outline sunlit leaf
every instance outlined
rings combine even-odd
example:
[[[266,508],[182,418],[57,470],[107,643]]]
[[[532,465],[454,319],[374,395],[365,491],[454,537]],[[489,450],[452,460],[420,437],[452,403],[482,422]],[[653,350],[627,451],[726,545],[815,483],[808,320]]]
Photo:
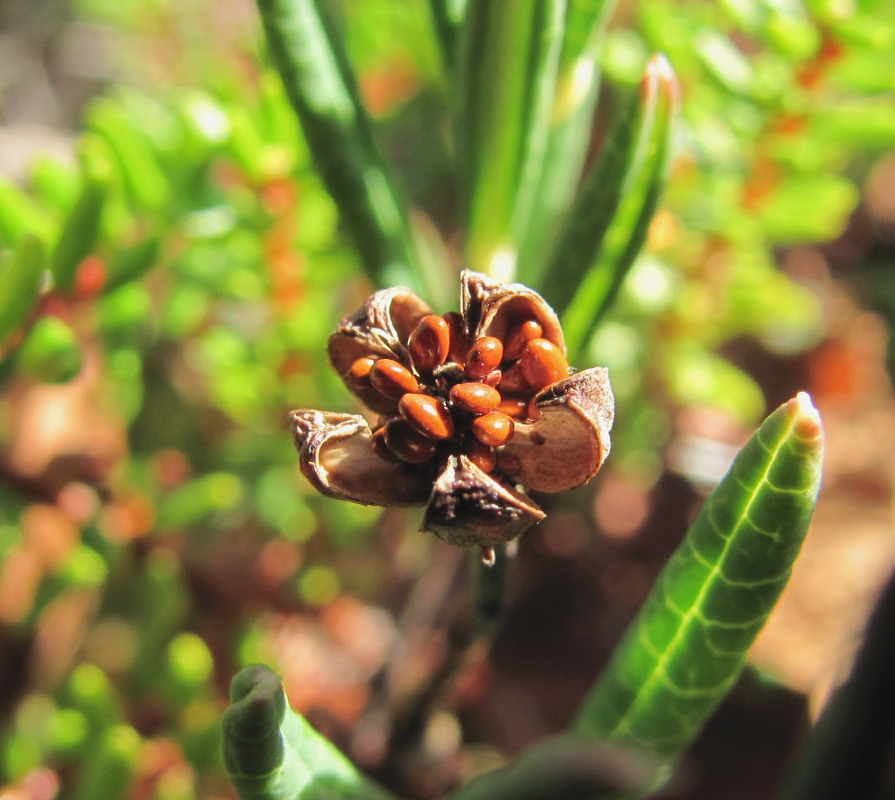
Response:
[[[597,684],[583,704],[574,727],[579,732],[639,745],[670,759],[687,747],[734,683],[744,663],[746,653],[784,587],[808,526],[819,487],[823,436],[819,417],[807,395],[801,394],[772,413],[738,455],[731,468],[707,500],[683,542],[660,575],[653,590]]]
[[[393,800],[392,796],[364,778],[339,751],[290,708],[278,677],[265,666],[248,666],[235,676],[231,684],[231,705],[224,715],[222,726],[224,761],[232,782],[243,800],[293,800],[298,797],[329,798],[333,800]]]
[[[0,261],[0,343],[19,326],[31,309],[39,293],[42,277],[46,264],[46,253],[41,240],[34,236],[28,236],[21,240],[14,252],[4,254]]]

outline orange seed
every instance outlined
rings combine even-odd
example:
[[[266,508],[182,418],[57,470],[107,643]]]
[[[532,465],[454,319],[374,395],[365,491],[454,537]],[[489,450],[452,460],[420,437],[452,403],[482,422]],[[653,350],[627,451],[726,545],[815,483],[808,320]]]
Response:
[[[435,315],[426,315],[421,320],[410,336],[408,345],[412,361],[419,372],[430,372],[445,362],[449,353],[451,338],[451,327],[443,317]]]
[[[453,386],[450,391],[449,396],[453,405],[465,411],[476,414],[483,414],[495,409],[500,402],[501,398],[500,393],[491,386],[477,382],[465,382]]]
[[[514,360],[519,358],[527,342],[533,339],[542,337],[543,331],[542,326],[535,319],[529,319],[517,324],[510,329],[505,339],[504,346],[504,358],[507,360]]]
[[[497,447],[507,443],[514,434],[514,424],[512,419],[504,413],[493,411],[472,420],[471,431],[478,440],[484,444]]]
[[[466,359],[464,370],[466,375],[474,380],[482,378],[492,371],[499,367],[503,357],[503,343],[495,337],[486,336],[478,338],[473,344]]]
[[[418,381],[408,369],[395,360],[383,358],[376,361],[372,367],[369,374],[371,384],[382,394],[390,398],[397,399],[406,393],[416,391],[418,387]]]
[[[454,434],[454,422],[450,410],[442,399],[428,395],[415,393],[410,393],[403,395],[399,403],[399,411],[402,417],[419,433],[433,440],[447,440]]]
[[[528,342],[523,349],[520,361],[522,372],[527,382],[535,389],[540,389],[550,385],[568,376],[569,372],[568,363],[560,348],[543,338],[536,338]]]
[[[390,451],[402,460],[409,463],[418,464],[428,461],[435,453],[437,449],[437,443],[414,430],[405,420],[399,417],[395,417],[387,422],[384,428],[384,441]]]

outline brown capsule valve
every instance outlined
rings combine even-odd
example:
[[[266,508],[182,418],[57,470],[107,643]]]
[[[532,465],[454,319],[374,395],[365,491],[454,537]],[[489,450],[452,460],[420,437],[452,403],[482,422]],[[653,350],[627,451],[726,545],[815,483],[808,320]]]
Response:
[[[419,372],[428,373],[445,362],[449,353],[451,338],[451,330],[449,324],[443,317],[435,315],[426,315],[421,320],[410,336],[408,344],[409,351],[414,365]]]
[[[500,393],[491,386],[478,382],[465,382],[453,386],[450,391],[449,396],[453,405],[465,411],[476,414],[483,414],[495,409],[501,400]]]
[[[538,338],[529,341],[524,348],[519,362],[526,381],[536,390],[546,387],[564,378],[568,377],[569,371],[568,363],[561,349],[544,338]]]
[[[442,399],[423,394],[410,393],[403,395],[399,403],[399,411],[402,417],[419,433],[433,440],[447,440],[454,434],[454,420],[448,407]]]
[[[466,360],[464,370],[466,375],[474,381],[484,377],[494,370],[498,368],[503,358],[503,343],[495,337],[485,336],[479,338],[473,343]]]
[[[475,418],[471,424],[471,430],[474,436],[482,443],[494,447],[498,447],[505,444],[512,438],[514,431],[514,422],[509,416],[500,412],[494,411]]]
[[[409,392],[415,392],[418,388],[418,381],[408,369],[395,360],[382,358],[376,361],[371,368],[369,375],[372,386],[387,397],[397,399]]]
[[[395,417],[385,424],[383,437],[385,444],[392,453],[402,460],[409,463],[418,464],[428,461],[435,453],[437,449],[437,443],[414,430],[405,420],[399,417]]]

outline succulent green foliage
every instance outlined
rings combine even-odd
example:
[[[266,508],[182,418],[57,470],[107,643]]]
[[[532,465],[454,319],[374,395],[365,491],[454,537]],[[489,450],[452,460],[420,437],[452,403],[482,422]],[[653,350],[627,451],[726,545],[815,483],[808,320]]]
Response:
[[[347,60],[328,0],[257,0],[272,59],[282,78],[288,96],[301,122],[303,132],[326,186],[338,204],[343,220],[355,239],[363,265],[374,285],[404,284],[431,294],[440,294],[439,282],[433,279],[420,281],[413,252],[412,236],[398,195],[387,174],[376,146],[367,113],[359,98],[355,77]]]
[[[243,800],[393,800],[391,795],[367,781],[334,746],[314,731],[304,719],[290,708],[278,677],[265,666],[247,666],[231,681],[231,706],[225,713],[222,725],[224,762],[233,783]]]
[[[883,799],[891,796],[895,785],[889,762],[895,740],[895,685],[892,680],[892,668],[895,663],[895,576],[891,576],[884,588],[864,632],[864,640],[847,679],[833,694],[798,755],[779,795],[780,800],[835,800],[846,797]]]
[[[738,455],[729,471],[707,500],[676,553],[672,557],[598,683],[584,702],[574,726],[576,731],[615,741],[630,742],[672,759],[689,744],[737,678],[749,648],[784,587],[806,531],[819,488],[823,438],[819,417],[806,394],[801,394],[772,413]]]
[[[574,738],[566,737],[534,745],[508,766],[483,774],[449,795],[448,800],[556,800],[594,800],[642,795],[653,782],[658,767],[652,758],[640,752]]]

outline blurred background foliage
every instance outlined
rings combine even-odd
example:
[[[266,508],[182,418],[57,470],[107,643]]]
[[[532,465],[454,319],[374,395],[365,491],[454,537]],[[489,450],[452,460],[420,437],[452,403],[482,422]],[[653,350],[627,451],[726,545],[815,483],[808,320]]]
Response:
[[[353,401],[325,362],[325,341],[338,320],[359,305],[371,288],[310,158],[278,79],[267,66],[255,7],[247,0],[41,0],[5,0],[0,9],[0,786],[1,798],[233,798],[219,755],[219,724],[229,678],[244,664],[262,660],[280,671],[293,704],[365,768],[408,796],[434,798],[461,776],[564,725],[688,520],[699,494],[719,479],[736,447],[764,413],[802,388],[812,390],[828,423],[842,420],[842,447],[833,431],[826,485],[847,505],[862,497],[875,526],[891,498],[891,473],[884,456],[894,439],[884,349],[895,301],[891,271],[895,238],[895,8],[889,0],[622,2],[612,22],[601,66],[606,80],[593,126],[595,154],[626,89],[637,84],[650,53],[665,52],[682,84],[682,104],[668,188],[642,254],[576,366],[609,365],[619,408],[611,463],[596,484],[549,503],[549,519],[522,542],[510,611],[491,663],[456,640],[465,609],[466,555],[417,534],[414,514],[326,501],[302,481],[284,419],[293,406],[354,410]],[[411,206],[421,249],[458,268],[461,241],[441,61],[424,1],[353,0],[340,5],[351,56],[382,147]],[[772,635],[759,654],[780,683],[752,679],[747,707],[768,710],[773,693],[789,691],[783,753],[796,737],[816,659],[807,664]],[[868,535],[865,561],[891,565],[891,536]],[[693,797],[713,798],[713,767],[696,769]],[[831,522],[831,542],[848,532]],[[753,742],[756,758],[775,758]]]

